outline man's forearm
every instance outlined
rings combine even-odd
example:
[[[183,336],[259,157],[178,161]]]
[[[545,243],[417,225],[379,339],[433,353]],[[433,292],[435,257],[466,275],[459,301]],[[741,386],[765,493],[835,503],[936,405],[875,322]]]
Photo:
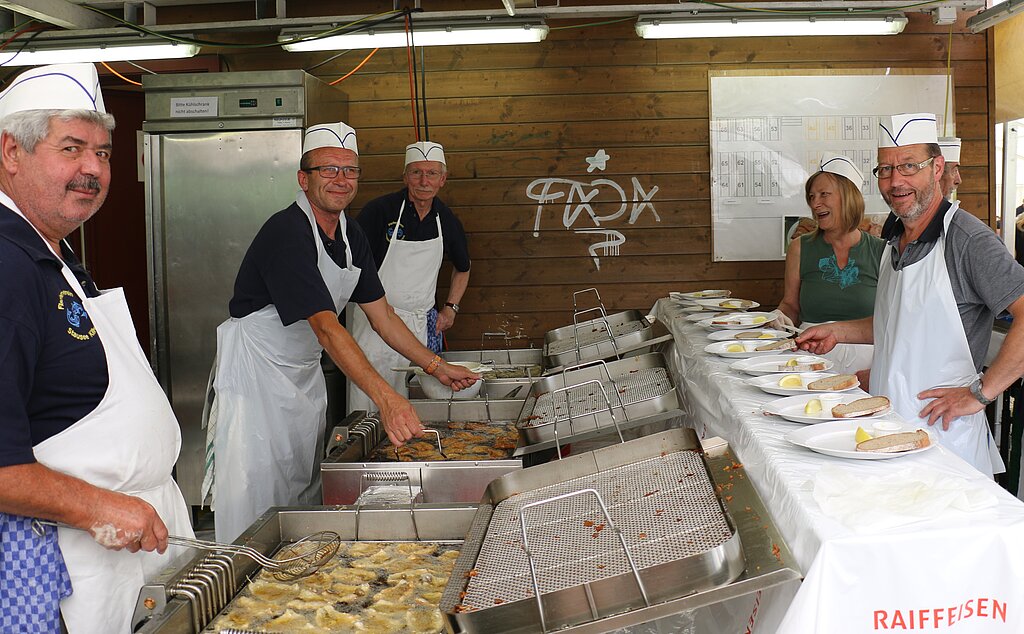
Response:
[[[347,330],[339,323],[336,315],[329,311],[324,311],[309,318],[309,322],[320,343],[340,370],[362,390],[375,403],[379,406],[391,397],[398,396],[389,383],[383,379],[366,358],[363,352]]]
[[[85,529],[90,528],[90,510],[98,505],[106,492],[84,481],[51,469],[39,463],[20,464],[0,468],[0,511],[12,514],[49,520]]]
[[[460,304],[468,287],[470,275],[470,271],[459,271],[453,268],[450,283],[447,302],[455,304]]]
[[[1019,321],[1015,319],[1002,345],[998,354],[984,374],[982,389],[984,394],[990,398],[995,398],[1015,381],[1024,375],[1024,329]]]
[[[360,305],[372,327],[385,343],[408,359],[413,364],[423,368],[427,368],[435,356],[433,352],[426,348],[410,330],[384,298],[370,303]]]
[[[849,321],[837,322],[830,324],[835,330],[838,342],[843,343],[873,343],[873,317],[868,317],[862,319]]]

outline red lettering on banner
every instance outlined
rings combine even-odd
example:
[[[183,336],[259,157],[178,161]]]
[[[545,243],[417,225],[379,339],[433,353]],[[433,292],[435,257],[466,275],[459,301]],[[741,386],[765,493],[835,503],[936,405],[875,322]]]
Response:
[[[993,597],[978,597],[967,599],[958,605],[945,607],[898,609],[894,610],[878,609],[872,611],[873,627],[874,631],[885,630],[945,630],[966,619],[979,618],[996,620],[1006,623],[1009,610],[1009,604]]]

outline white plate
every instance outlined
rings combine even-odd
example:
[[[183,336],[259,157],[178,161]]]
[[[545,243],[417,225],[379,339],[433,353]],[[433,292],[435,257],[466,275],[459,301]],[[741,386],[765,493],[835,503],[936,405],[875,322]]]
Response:
[[[798,373],[788,368],[780,369],[778,368],[794,358],[801,364],[818,363],[825,363],[824,368],[818,371],[824,372],[829,370],[833,367],[834,363],[822,357],[799,354],[786,354],[780,355],[742,359],[731,364],[729,368],[756,376],[771,374],[787,374]]]
[[[701,312],[692,313],[685,316],[686,320],[700,324],[700,322],[709,321],[712,319],[717,317],[723,311],[709,312],[701,306]],[[735,313],[729,313],[730,316]]]
[[[760,339],[747,339],[747,341],[768,341],[789,338],[793,334],[781,330],[767,329],[763,329],[758,331],[747,330],[743,331],[729,330],[722,330],[710,332],[706,335],[709,340],[718,341],[735,340],[740,333],[752,333],[767,334],[771,336]]]
[[[744,358],[764,356],[779,355],[779,350],[761,351],[757,351],[755,348],[773,342],[769,340],[741,341],[731,340],[733,341],[722,341],[709,344],[703,348],[705,352],[727,358]],[[728,350],[729,346],[738,346],[743,347],[743,351],[735,351],[731,352]]]
[[[936,444],[935,436],[929,432],[930,443],[927,447],[899,453],[861,452],[856,451],[855,433],[858,426],[865,426],[857,419],[826,422],[798,429],[786,435],[785,439],[792,443],[826,455],[859,460],[882,460],[915,454],[928,450]],[[903,428],[899,431],[915,431],[918,427],[902,424]],[[870,429],[864,428],[870,433]]]
[[[735,298],[720,298],[718,299],[700,299],[694,300],[699,305],[709,309],[738,310],[744,311],[756,308],[760,306],[760,304],[751,300],[742,300]],[[750,302],[750,305],[741,305],[736,303],[739,302]]]
[[[847,404],[869,396],[862,393],[825,393],[821,394],[805,394],[783,398],[768,403],[762,406],[762,412],[782,417],[793,422],[810,424],[839,419],[831,414],[831,408],[840,404]],[[823,402],[824,407],[820,413],[815,415],[805,413],[804,409],[807,403],[814,399],[819,399],[828,394],[836,397],[835,402],[832,406],[827,405]],[[892,411],[891,406],[883,410],[870,415],[856,417],[844,420],[865,420],[882,418]]]
[[[730,315],[708,319],[698,322],[698,325],[711,330],[725,330],[730,329],[737,330],[763,327],[769,322],[775,319],[777,316],[775,312],[743,312]],[[754,323],[747,323],[759,318],[764,318]],[[727,323],[712,323],[712,321],[722,321]]]
[[[670,292],[669,298],[679,300],[688,300],[709,299],[730,297],[731,290],[719,289],[709,289],[692,292]]]
[[[787,374],[773,374],[757,376],[746,380],[747,384],[758,388],[767,393],[783,396],[810,393],[818,394],[827,393],[845,392],[855,389],[860,386],[859,381],[854,385],[843,390],[832,390],[828,391],[818,390],[811,391],[806,388],[807,384],[819,379],[837,376],[837,373],[821,372],[810,372],[808,373],[790,373],[797,374],[801,379],[802,383],[801,387],[781,387],[778,382]]]
[[[687,305],[680,306],[680,310],[685,313],[695,313],[708,312],[706,308],[696,304],[691,304]]]

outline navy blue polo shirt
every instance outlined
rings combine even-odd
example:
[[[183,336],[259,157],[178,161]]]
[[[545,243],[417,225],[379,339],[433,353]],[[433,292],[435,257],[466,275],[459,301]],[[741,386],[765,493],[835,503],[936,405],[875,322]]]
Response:
[[[445,256],[459,272],[469,271],[471,264],[466,236],[462,223],[447,205],[436,196],[433,200],[430,212],[421,220],[412,201],[408,201],[408,188],[373,199],[364,206],[357,218],[368,239],[378,268],[383,262],[393,233],[397,233],[399,240],[424,241],[438,237],[436,217],[440,216]],[[402,211],[401,226],[397,226],[399,213],[403,200],[407,201]]]
[[[32,447],[69,427],[95,409],[105,394],[108,383],[107,363],[102,344],[81,301],[61,274],[61,264],[28,222],[0,204],[0,467],[36,462]],[[62,243],[62,255],[90,298],[99,295],[95,284],[73,253]]]
[[[294,203],[289,207],[271,216],[259,231],[245,254],[234,284],[234,294],[228,305],[231,317],[242,318],[273,303],[284,327],[326,310],[335,311],[334,301],[317,266],[317,254],[308,218],[299,206]],[[351,248],[354,265],[361,268],[360,278],[349,301],[360,304],[376,301],[385,296],[366,238],[356,222],[348,221],[346,234]],[[318,235],[328,254],[341,267],[348,267],[343,240],[330,240],[317,225]]]

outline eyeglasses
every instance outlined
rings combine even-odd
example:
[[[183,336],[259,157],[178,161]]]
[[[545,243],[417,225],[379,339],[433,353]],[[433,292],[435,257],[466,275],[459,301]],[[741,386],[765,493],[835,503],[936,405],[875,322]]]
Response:
[[[345,166],[323,165],[308,168],[301,170],[310,173],[317,171],[321,177],[328,179],[334,179],[341,173],[346,179],[353,180],[359,180],[362,171],[360,167],[352,166]]]
[[[414,179],[422,177],[432,180],[437,179],[444,173],[438,170],[431,170],[411,169],[406,172],[409,177]]]
[[[894,168],[900,175],[907,176],[912,176],[916,174],[928,165],[933,162],[934,157],[930,157],[924,161],[917,163],[907,163],[896,165],[879,165],[872,170],[872,174],[880,180],[891,178]]]

